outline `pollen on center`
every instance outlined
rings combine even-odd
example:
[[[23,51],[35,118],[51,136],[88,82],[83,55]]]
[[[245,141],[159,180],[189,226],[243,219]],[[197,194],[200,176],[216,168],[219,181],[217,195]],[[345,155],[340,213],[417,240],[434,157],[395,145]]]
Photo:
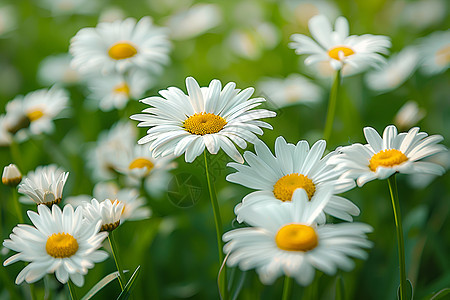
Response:
[[[395,166],[407,161],[408,160],[407,156],[400,151],[401,150],[393,149],[385,149],[387,150],[382,150],[379,152],[373,155],[369,162],[369,167],[371,171],[375,172],[379,166],[386,167],[391,167]]]
[[[355,53],[351,48],[344,46],[338,46],[332,48],[328,51],[328,55],[332,58],[338,60],[340,60],[351,55],[355,54]]]
[[[199,135],[212,134],[216,133],[223,129],[223,128],[227,123],[225,119],[220,116],[210,113],[200,112],[202,113],[197,113],[191,116],[184,121],[183,126],[185,130],[193,134]]]
[[[67,233],[54,233],[47,239],[46,246],[46,252],[51,256],[55,258],[65,258],[69,257],[73,255],[77,252],[79,247],[76,239],[71,235]]]
[[[108,55],[113,59],[118,60],[120,60],[132,57],[136,55],[138,51],[137,51],[136,47],[131,44],[131,43],[127,41],[122,41],[124,42],[119,42],[114,44],[110,47],[108,51]]]
[[[146,158],[140,157],[135,159],[128,165],[129,170],[145,168],[146,170],[146,174],[150,173],[150,171],[154,168],[154,164],[148,159]]]
[[[301,251],[305,252],[314,249],[318,244],[318,238],[317,234],[314,229],[310,226],[301,224],[292,223],[284,226],[279,229],[275,237],[275,241],[278,248],[288,251]]]
[[[292,173],[282,177],[274,184],[273,193],[276,198],[282,201],[291,201],[294,191],[299,188],[303,188],[306,192],[310,201],[313,196],[316,189],[314,184],[311,179],[301,174],[296,173]]]

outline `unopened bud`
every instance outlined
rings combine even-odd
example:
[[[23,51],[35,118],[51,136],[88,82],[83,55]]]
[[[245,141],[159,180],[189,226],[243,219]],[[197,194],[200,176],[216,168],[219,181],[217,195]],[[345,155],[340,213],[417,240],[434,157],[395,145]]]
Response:
[[[9,186],[15,187],[20,183],[22,179],[22,175],[18,168],[15,164],[11,164],[9,165],[4,167],[2,178],[2,183]]]

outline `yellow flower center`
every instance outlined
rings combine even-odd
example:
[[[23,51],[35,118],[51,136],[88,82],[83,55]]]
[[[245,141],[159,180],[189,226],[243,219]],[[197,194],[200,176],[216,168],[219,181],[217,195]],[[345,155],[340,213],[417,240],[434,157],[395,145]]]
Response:
[[[117,85],[113,88],[113,93],[118,94],[126,94],[124,95],[129,96],[130,92],[130,89],[128,85],[124,82]]]
[[[337,60],[341,60],[339,53],[342,52],[344,57],[346,57],[354,54],[354,51],[350,48],[343,46],[339,46],[337,47],[332,48],[328,51],[328,55],[332,58]]]
[[[108,55],[113,59],[118,60],[129,58],[135,56],[137,53],[137,49],[129,42],[124,41],[126,42],[119,42],[114,44],[110,47],[108,51]]]
[[[379,152],[373,155],[369,162],[369,167],[371,171],[375,172],[379,166],[386,167],[391,167],[395,165],[398,165],[408,160],[408,159],[405,154],[404,154],[400,151],[396,149],[388,149],[386,150],[382,150]]]
[[[152,169],[153,169],[154,165],[150,160],[140,157],[142,158],[137,158],[130,163],[128,169],[129,167],[129,170],[144,168],[146,168],[146,173],[144,174],[148,175]]]
[[[314,183],[306,176],[296,173],[292,174],[286,175],[281,178],[275,183],[273,191],[274,196],[278,199],[282,201],[291,201],[294,191],[299,188],[303,188],[306,192],[310,201],[316,190]]]
[[[197,113],[191,116],[184,121],[183,126],[185,130],[193,134],[199,135],[212,134],[216,133],[223,129],[223,128],[227,123],[225,119],[220,116],[210,113],[200,112],[202,113]]]
[[[318,237],[314,229],[310,226],[305,225],[301,224],[297,224],[293,223],[284,226],[279,229],[275,237],[275,241],[278,247],[283,250],[290,251],[301,251],[305,252],[314,249],[318,244]]]
[[[450,63],[450,45],[447,45],[437,51],[435,56],[436,64],[440,66],[445,66]]]
[[[35,121],[39,119],[44,116],[44,114],[41,110],[37,109],[35,110],[33,110],[27,113],[27,117],[31,123],[32,122]]]
[[[117,228],[120,224],[120,220],[116,221],[117,222],[102,225],[100,231],[108,231],[108,232],[112,231]]]
[[[72,235],[64,233],[55,233],[49,237],[46,243],[46,252],[51,256],[55,258],[63,258],[70,257],[76,253],[79,247],[76,239]]]

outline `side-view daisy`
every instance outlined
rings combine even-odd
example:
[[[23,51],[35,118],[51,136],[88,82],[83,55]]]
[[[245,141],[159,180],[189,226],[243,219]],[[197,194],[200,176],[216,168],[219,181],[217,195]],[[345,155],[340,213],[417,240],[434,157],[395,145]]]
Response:
[[[23,178],[22,182],[18,187],[19,193],[25,194],[37,204],[44,204],[50,207],[54,204],[58,204],[61,202],[63,189],[68,177],[69,173],[62,170],[55,165],[50,165],[37,167],[35,171],[30,171],[25,178]],[[23,201],[21,198],[21,202],[29,203],[27,200]]]
[[[226,180],[257,190],[245,196],[241,203],[236,206],[235,211],[238,221],[242,222],[241,209],[250,206],[259,206],[282,202],[291,202],[294,190],[301,189],[306,191],[310,201],[314,203],[324,189],[332,188],[333,195],[323,210],[328,214],[347,221],[352,221],[352,216],[357,216],[360,212],[359,208],[348,199],[335,195],[352,189],[356,184],[350,179],[339,179],[343,172],[337,171],[331,166],[327,165],[327,161],[333,156],[333,152],[322,158],[327,143],[323,140],[318,141],[310,148],[308,142],[303,140],[298,142],[297,145],[287,143],[283,137],[277,137],[275,144],[275,157],[263,141],[255,144],[256,154],[246,151],[243,156],[248,165],[229,163],[228,166],[235,168],[238,172],[228,175]]]
[[[336,165],[336,169],[344,171],[342,177],[356,179],[358,185],[361,186],[370,181],[376,179],[385,179],[396,173],[413,174],[422,173],[438,175],[442,175],[445,171],[443,167],[437,164],[430,162],[424,162],[419,160],[432,155],[447,150],[445,146],[438,144],[444,138],[440,135],[435,135],[429,136],[424,132],[419,132],[419,128],[415,127],[406,132],[398,134],[397,129],[394,125],[390,125],[385,128],[382,138],[376,130],[370,127],[365,127],[363,132],[369,144],[363,145],[359,143],[337,149],[338,155],[333,156],[327,163],[331,165]]]
[[[38,281],[47,274],[55,273],[57,280],[64,284],[70,279],[76,286],[82,286],[84,282],[84,276],[93,265],[104,260],[109,256],[106,252],[98,249],[101,245],[102,241],[107,237],[107,233],[99,233],[100,227],[100,222],[90,224],[86,224],[82,221],[83,215],[81,206],[74,211],[71,205],[66,205],[62,211],[57,205],[53,206],[51,211],[46,205],[38,205],[38,213],[28,210],[28,215],[34,226],[20,224],[14,228],[10,238],[3,242],[3,246],[17,252],[2,264],[6,266],[21,260],[30,263],[17,275],[16,284],[24,282],[31,283]]]
[[[386,61],[381,54],[387,54],[391,43],[389,38],[385,36],[366,34],[360,36],[352,35],[349,36],[349,25],[347,19],[341,16],[336,19],[334,31],[329,20],[323,15],[316,15],[309,20],[308,26],[311,34],[316,41],[302,34],[295,34],[291,36],[292,42],[288,45],[295,50],[296,54],[306,54],[310,55],[305,59],[305,64],[307,65],[323,61],[328,61],[335,70],[340,70],[344,64],[349,64],[362,70],[368,66],[375,66]]]
[[[100,219],[101,223],[101,231],[112,231],[117,228],[120,224],[120,220],[122,213],[124,209],[124,203],[117,200],[106,199],[100,202],[95,198],[88,202],[83,202],[83,213],[85,220],[89,223],[97,223]]]
[[[201,88],[193,77],[187,77],[186,84],[188,95],[176,87],[170,87],[159,92],[164,97],[149,97],[140,101],[151,106],[143,111],[146,114],[137,114],[130,117],[134,120],[141,121],[137,126],[142,127],[151,127],[145,136],[138,141],[139,144],[151,143],[149,147],[155,157],[171,155],[179,156],[184,153],[186,162],[191,162],[204,151],[205,147],[212,154],[216,154],[221,148],[229,156],[236,161],[243,162],[243,158],[233,143],[242,148],[246,148],[247,142],[254,143],[258,140],[256,134],[263,134],[261,127],[272,129],[271,125],[258,119],[274,117],[276,113],[263,109],[254,109],[266,100],[262,98],[249,99],[255,89],[249,88],[242,90],[236,89],[235,83],[230,82],[223,89],[220,80],[211,80],[209,87]]]
[[[441,73],[447,70],[450,66],[450,30],[445,31],[441,31],[435,32],[429,35],[421,40],[420,49],[420,55],[422,58],[421,71],[428,75],[432,75]]]
[[[144,17],[138,22],[133,18],[129,18],[125,20],[118,20],[111,23],[106,22],[98,24],[96,28],[83,28],[72,38],[69,51],[73,56],[72,65],[82,73],[97,72],[109,73],[115,70],[122,73],[131,69],[139,69],[154,73],[160,73],[162,70],[162,65],[167,64],[169,60],[168,54],[170,47],[165,28],[156,27],[150,17]]]
[[[284,275],[294,278],[301,285],[309,285],[314,278],[315,268],[329,275],[334,275],[338,268],[348,271],[354,267],[354,263],[349,257],[363,259],[367,258],[367,253],[361,249],[371,247],[372,243],[367,240],[366,233],[371,232],[372,228],[368,224],[358,223],[344,223],[333,225],[320,225],[315,221],[332,194],[328,193],[315,201],[309,201],[307,193],[302,189],[295,190],[292,203],[271,204],[245,209],[245,222],[253,227],[235,229],[224,234],[222,239],[228,243],[224,247],[224,252],[230,254],[226,263],[230,266],[238,265],[241,270],[256,269],[263,284],[272,284],[279,276]]]

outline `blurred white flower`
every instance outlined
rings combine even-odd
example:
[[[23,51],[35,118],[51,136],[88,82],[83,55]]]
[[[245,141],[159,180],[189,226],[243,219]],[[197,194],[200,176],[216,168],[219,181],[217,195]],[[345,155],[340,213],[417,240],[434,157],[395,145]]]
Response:
[[[106,199],[100,202],[94,198],[89,202],[82,202],[83,211],[83,215],[85,219],[87,224],[96,224],[100,219],[101,223],[101,227],[100,231],[112,231],[117,228],[120,224],[121,215],[124,209],[124,204],[116,199]]]
[[[429,75],[433,75],[441,73],[445,71],[449,68],[450,64],[450,30],[445,31],[441,31],[435,32],[420,40],[421,43],[419,47],[420,51],[420,55],[422,58],[422,63],[420,69],[424,74]]]
[[[395,125],[397,125],[399,129],[404,130],[412,127],[418,123],[422,119],[423,119],[426,114],[425,109],[419,107],[417,103],[413,101],[408,101],[400,108],[395,117],[394,120]]]
[[[0,115],[0,147],[5,147],[10,145],[13,139],[13,136],[9,130],[10,127],[7,120],[6,115]]]
[[[188,9],[181,11],[170,17],[166,24],[170,31],[170,37],[177,40],[189,39],[198,36],[219,25],[222,21],[222,13],[220,7],[215,4],[196,4]]]
[[[95,14],[98,10],[101,5],[101,1],[97,0],[38,0],[37,3],[42,7],[51,11],[52,15],[56,16],[63,15],[70,15],[75,14],[86,15]]]
[[[410,46],[395,54],[390,57],[385,65],[381,66],[379,70],[372,70],[365,75],[365,82],[370,89],[381,93],[385,93],[395,89],[401,85],[412,75],[420,61],[420,56],[417,48]]]
[[[114,22],[119,20],[123,20],[126,16],[126,15],[122,8],[121,8],[117,6],[108,6],[110,7],[103,8],[100,14],[98,23],[107,22]]]
[[[447,9],[445,1],[441,0],[421,0],[417,1],[410,1],[402,2],[401,13],[397,16],[400,22],[406,26],[407,26],[408,30],[414,29],[421,30],[439,24],[443,20],[444,20],[447,14]]]
[[[3,171],[2,178],[2,183],[9,186],[15,187],[20,183],[22,179],[22,175],[20,171],[16,165],[14,164],[10,164],[7,166],[5,166]]]
[[[318,102],[321,100],[323,94],[321,88],[308,79],[298,74],[292,74],[285,78],[263,78],[257,85],[259,91],[261,91],[267,100],[272,101],[276,106],[282,107],[300,103],[307,104]]]
[[[71,55],[67,53],[63,53],[61,54],[53,55],[49,56],[42,60],[39,65],[38,72],[38,79],[41,84],[46,85],[52,85],[56,83],[67,85],[75,84],[81,81],[81,76],[75,69],[70,66],[70,63],[72,59]]]
[[[15,9],[12,5],[7,5],[5,6],[1,6],[0,9],[0,38],[1,38],[8,33],[16,28],[17,24],[17,15]]]
[[[339,16],[340,12],[336,5],[332,2],[324,0],[283,0],[281,4],[280,8],[282,16],[287,20],[291,22],[295,22],[300,25],[306,28],[308,24],[309,19],[316,15],[321,14],[325,15],[329,19],[335,19]]]

